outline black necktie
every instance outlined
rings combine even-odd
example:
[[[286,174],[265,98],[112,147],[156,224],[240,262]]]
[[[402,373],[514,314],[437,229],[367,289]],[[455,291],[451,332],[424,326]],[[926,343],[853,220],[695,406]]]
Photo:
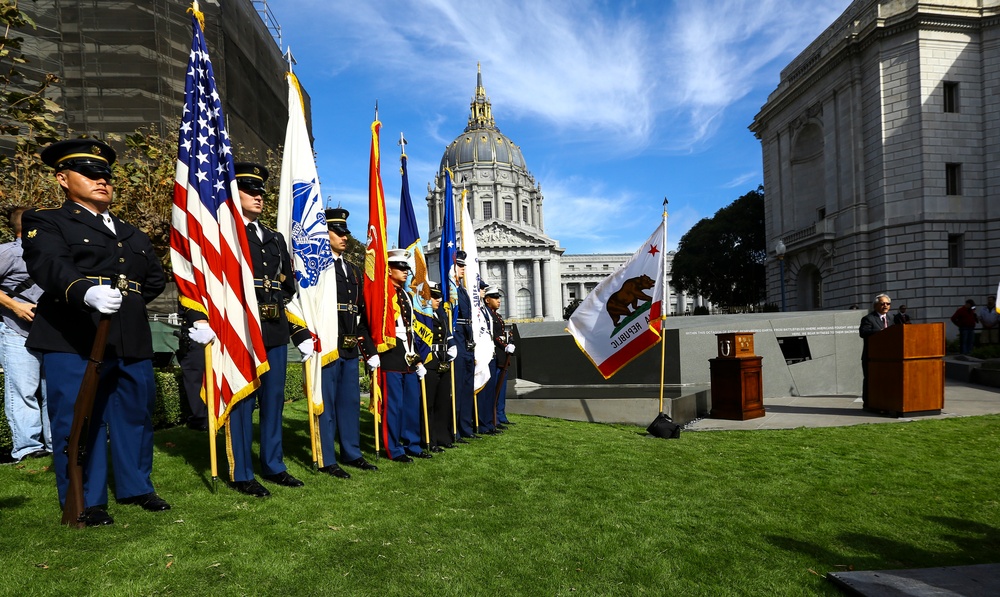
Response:
[[[252,222],[247,224],[247,231],[249,235],[252,235],[259,240],[260,240],[255,223]]]

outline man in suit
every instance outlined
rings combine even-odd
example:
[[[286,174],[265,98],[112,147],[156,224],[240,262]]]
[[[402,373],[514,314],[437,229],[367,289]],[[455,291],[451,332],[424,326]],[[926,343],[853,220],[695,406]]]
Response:
[[[862,318],[859,329],[859,334],[863,341],[862,361],[863,379],[863,392],[862,397],[864,409],[868,409],[868,350],[869,338],[876,333],[885,329],[894,323],[887,315],[891,307],[891,300],[889,296],[883,293],[876,296],[873,305],[872,311]]]
[[[263,207],[265,184],[269,174],[264,166],[252,163],[235,163],[235,173],[251,257],[262,332],[270,369],[261,376],[261,388],[233,405],[225,427],[230,468],[230,484],[236,491],[255,497],[267,497],[271,493],[255,479],[251,450],[253,437],[252,414],[255,401],[258,405],[260,429],[260,457],[263,480],[287,487],[300,487],[304,483],[288,473],[283,461],[282,422],[287,364],[287,345],[291,337],[305,359],[313,353],[313,341],[308,328],[288,322],[285,306],[297,290],[287,246],[281,234],[262,225],[259,220]],[[192,340],[201,343],[205,339],[192,336]]]
[[[58,141],[41,151],[42,160],[53,169],[66,200],[59,208],[30,210],[23,214],[23,255],[29,275],[45,291],[38,302],[26,346],[41,353],[47,377],[47,398],[53,438],[53,461],[60,504],[64,506],[68,487],[67,449],[76,400],[91,352],[100,318],[110,318],[110,329],[88,429],[83,429],[87,442],[83,464],[84,510],[80,520],[88,526],[110,525],[114,521],[107,511],[108,439],[115,480],[115,494],[119,503],[138,505],[149,511],[167,511],[171,506],[155,493],[151,480],[153,453],[153,431],[151,415],[156,400],[152,363],[153,349],[146,305],[165,289],[165,275],[148,236],[109,213],[113,195],[111,167],[116,155],[109,145],[90,139]]]
[[[477,439],[481,437],[475,434],[474,400],[475,340],[472,323],[472,305],[471,298],[461,281],[465,276],[466,259],[467,255],[463,250],[456,251],[455,267],[458,290],[458,303],[454,315],[454,334],[458,355],[455,361],[455,387],[458,428],[457,443],[468,443],[466,439]]]
[[[376,466],[370,463],[363,457],[360,447],[360,414],[359,349],[369,356],[369,365],[376,369],[379,365],[379,357],[370,337],[362,291],[362,274],[358,268],[344,259],[350,233],[347,227],[348,210],[339,207],[325,210],[331,249],[334,257],[337,293],[338,329],[339,337],[337,341],[339,358],[322,367],[322,390],[325,411],[319,416],[319,430],[323,455],[327,463],[319,470],[337,478],[348,479],[351,475],[338,466],[335,456],[335,438],[340,440],[340,460],[344,465],[363,470],[377,470]]]

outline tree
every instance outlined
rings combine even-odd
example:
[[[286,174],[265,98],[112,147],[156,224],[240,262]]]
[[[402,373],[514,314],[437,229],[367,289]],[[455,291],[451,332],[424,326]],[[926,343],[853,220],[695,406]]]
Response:
[[[672,285],[675,291],[701,295],[719,306],[730,308],[754,308],[765,296],[765,264],[766,256],[763,189],[761,185],[720,210],[711,218],[702,219],[682,237],[672,263]]]
[[[40,160],[38,148],[60,138],[58,130],[58,115],[62,110],[55,102],[45,97],[44,92],[59,79],[53,74],[24,72],[28,61],[21,52],[23,39],[15,34],[17,29],[35,28],[35,24],[28,15],[19,8],[17,0],[0,0],[0,141],[7,150],[0,157],[0,214],[7,215],[14,206],[50,206],[60,204],[55,192],[57,188],[50,171]],[[0,239],[5,241],[13,237],[5,217],[0,217]]]

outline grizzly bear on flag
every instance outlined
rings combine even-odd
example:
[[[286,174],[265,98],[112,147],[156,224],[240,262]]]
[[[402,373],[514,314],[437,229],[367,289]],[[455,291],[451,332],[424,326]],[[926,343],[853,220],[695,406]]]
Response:
[[[626,280],[620,289],[612,294],[607,301],[606,308],[616,327],[621,319],[627,317],[637,309],[640,301],[651,302],[653,297],[646,295],[643,291],[654,287],[655,281],[646,274]]]

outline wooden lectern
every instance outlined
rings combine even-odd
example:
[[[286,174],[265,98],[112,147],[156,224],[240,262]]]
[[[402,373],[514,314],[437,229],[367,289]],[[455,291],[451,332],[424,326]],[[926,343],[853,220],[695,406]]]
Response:
[[[885,411],[897,416],[939,414],[943,408],[944,396],[945,365],[943,359],[945,352],[944,323],[892,325],[868,338],[868,405],[870,409]]]
[[[747,332],[717,334],[718,357],[710,360],[712,406],[710,417],[719,419],[744,420],[764,417],[762,374],[762,357],[754,355],[753,333]]]

